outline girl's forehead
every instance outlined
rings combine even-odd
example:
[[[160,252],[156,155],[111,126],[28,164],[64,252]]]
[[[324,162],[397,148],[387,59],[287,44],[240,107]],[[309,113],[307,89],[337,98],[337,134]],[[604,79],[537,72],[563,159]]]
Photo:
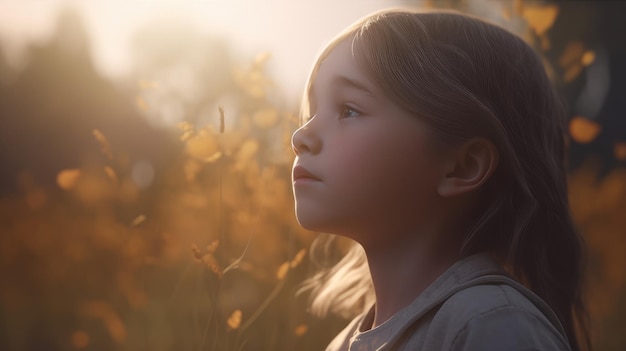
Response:
[[[320,63],[313,79],[313,86],[321,84],[329,84],[337,82],[352,82],[355,86],[372,91],[377,89],[368,71],[359,60],[353,49],[353,44],[351,38],[343,40],[330,50],[328,54]]]
[[[320,62],[319,67],[320,71],[324,67],[329,65],[346,64],[356,64],[356,59],[354,53],[352,40],[344,39],[332,47],[325,56]]]

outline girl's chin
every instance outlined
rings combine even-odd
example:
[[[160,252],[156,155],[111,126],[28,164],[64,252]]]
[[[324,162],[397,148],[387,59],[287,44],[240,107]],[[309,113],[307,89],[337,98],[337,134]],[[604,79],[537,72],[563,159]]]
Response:
[[[328,233],[329,226],[324,224],[326,223],[317,218],[312,218],[312,216],[307,216],[302,214],[300,215],[296,215],[297,220],[300,226],[305,229],[310,231],[317,232],[321,232]]]

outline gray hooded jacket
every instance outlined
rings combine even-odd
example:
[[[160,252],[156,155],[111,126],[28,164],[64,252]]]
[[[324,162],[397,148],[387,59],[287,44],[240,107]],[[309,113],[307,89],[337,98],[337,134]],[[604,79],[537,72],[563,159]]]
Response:
[[[538,350],[570,350],[566,335],[557,317],[547,304],[531,291],[507,276],[500,266],[486,255],[477,254],[457,262],[439,277],[410,304],[381,325],[371,329],[374,308],[354,319],[328,346],[326,351],[364,351],[403,350],[445,351]]]

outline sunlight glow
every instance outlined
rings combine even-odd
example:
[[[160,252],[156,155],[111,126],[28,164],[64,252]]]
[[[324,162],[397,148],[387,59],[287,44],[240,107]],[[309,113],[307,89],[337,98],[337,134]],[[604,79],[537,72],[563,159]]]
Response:
[[[369,13],[384,8],[404,5],[402,0],[372,0],[339,2],[331,0],[307,1],[269,0],[264,1],[244,0],[184,0],[180,1],[150,0],[118,0],[96,1],[57,0],[44,2],[32,1],[2,0],[0,4],[0,41],[15,48],[8,55],[14,55],[13,61],[19,61],[19,54],[26,43],[46,40],[53,32],[56,17],[64,8],[74,9],[83,19],[90,41],[93,59],[97,69],[107,76],[116,79],[127,77],[133,69],[129,55],[131,51],[133,34],[138,30],[150,24],[165,22],[176,22],[183,23],[206,35],[225,37],[239,56],[245,61],[262,52],[272,52],[272,58],[268,64],[269,74],[275,78],[285,94],[296,103],[313,60],[323,45],[348,24]]]

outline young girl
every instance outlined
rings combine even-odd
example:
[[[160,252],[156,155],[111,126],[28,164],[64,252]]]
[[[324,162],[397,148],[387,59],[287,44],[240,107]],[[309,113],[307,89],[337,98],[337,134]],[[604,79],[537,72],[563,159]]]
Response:
[[[329,311],[343,313],[361,309],[361,313],[330,344],[326,350],[578,350],[589,346],[581,296],[582,244],[569,214],[564,166],[566,119],[538,55],[523,40],[499,27],[468,16],[450,12],[424,13],[388,11],[366,17],[338,36],[320,55],[309,79],[303,105],[305,124],[294,133],[292,143],[296,156],[292,175],[297,219],[306,229],[344,236],[358,242],[337,265],[308,282],[315,296],[311,305],[320,315]]]

